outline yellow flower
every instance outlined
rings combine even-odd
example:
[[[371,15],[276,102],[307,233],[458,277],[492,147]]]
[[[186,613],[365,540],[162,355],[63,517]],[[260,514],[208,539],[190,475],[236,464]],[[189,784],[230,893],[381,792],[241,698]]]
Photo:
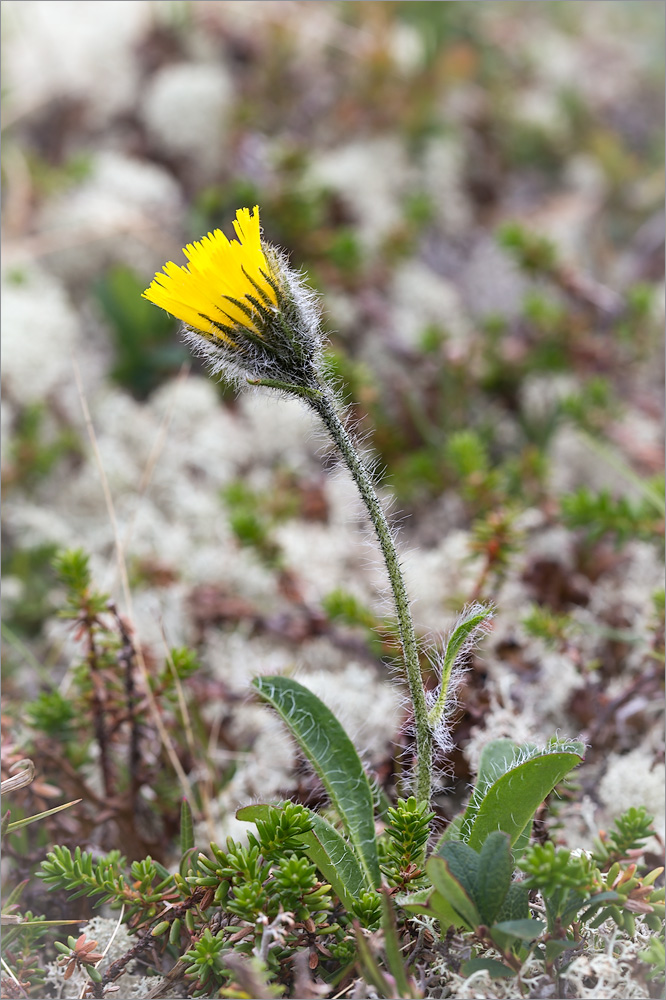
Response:
[[[233,328],[240,326],[253,333],[261,335],[261,322],[257,302],[264,309],[278,306],[274,280],[268,280],[272,273],[261,244],[259,209],[255,206],[252,213],[246,207],[238,210],[234,226],[238,239],[229,240],[219,229],[188,245],[182,250],[190,263],[182,267],[170,261],[164,265],[163,272],[158,272],[143,297],[185,322],[189,326],[210,338],[233,344]]]
[[[320,317],[316,296],[307,288],[301,275],[292,270],[285,255],[278,248],[262,243],[258,209],[256,205],[251,213],[247,208],[239,209],[234,223],[237,239],[231,241],[218,229],[183,249],[188,262],[184,267],[169,261],[143,294],[148,300],[184,321],[183,336],[195,353],[205,359],[212,372],[240,385],[247,382],[306,397],[318,396],[323,375]]]

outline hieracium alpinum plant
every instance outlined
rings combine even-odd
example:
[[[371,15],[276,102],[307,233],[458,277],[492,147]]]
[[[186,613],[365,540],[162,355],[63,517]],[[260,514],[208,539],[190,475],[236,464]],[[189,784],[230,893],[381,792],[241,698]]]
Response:
[[[431,793],[434,743],[446,743],[445,723],[448,691],[455,660],[490,616],[490,609],[474,606],[465,613],[457,650],[448,649],[441,659],[440,685],[434,696],[426,694],[419,662],[419,652],[395,537],[378,496],[370,469],[364,462],[342,418],[340,406],[325,369],[320,312],[316,296],[290,266],[282,252],[262,241],[258,205],[252,210],[240,209],[234,222],[237,240],[229,240],[219,229],[183,249],[189,263],[183,267],[169,261],[144,293],[146,298],[183,321],[186,341],[208,362],[213,372],[255,386],[262,386],[301,398],[321,418],[353,477],[374,526],[386,564],[395,606],[405,675],[413,708],[416,747],[415,790],[419,802],[429,802]]]
[[[63,978],[76,977],[76,994],[102,998],[113,989],[131,961],[142,956],[174,986],[182,978],[188,996],[267,997],[349,993],[346,980],[358,973],[383,1000],[418,1000],[431,985],[482,972],[516,981],[516,996],[531,976],[546,977],[553,996],[569,995],[561,974],[611,921],[620,937],[661,933],[665,891],[658,883],[663,868],[648,870],[639,862],[652,831],[652,819],[643,808],[627,810],[587,854],[531,840],[535,814],[583,759],[584,747],[579,741],[554,738],[542,746],[494,738],[482,748],[469,801],[437,838],[431,800],[435,746],[449,749],[452,691],[469,648],[488,623],[492,610],[474,603],[463,611],[436,657],[438,684],[427,692],[393,530],[380,503],[372,473],[359,453],[326,370],[317,299],[279,251],[262,242],[258,208],[238,211],[233,241],[216,231],[185,248],[186,266],[168,263],[143,295],[185,323],[185,337],[219,374],[301,400],[319,415],[354,478],[380,542],[394,598],[404,673],[413,707],[415,742],[414,794],[391,802],[373,785],[350,738],[329,708],[308,688],[286,675],[255,677],[253,688],[278,714],[321,781],[330,806],[320,813],[299,802],[253,802],[238,809],[237,819],[254,824],[244,843],[231,837],[200,851],[195,836],[196,794],[182,800],[177,871],[149,856],[128,862],[115,847],[105,855],[65,844],[53,846],[37,873],[43,884],[74,899],[85,895],[121,912],[134,940],[121,957],[106,963],[91,934],[55,943]],[[56,569],[68,595],[65,612],[88,647],[71,687],[92,734],[81,752],[70,701],[41,695],[26,714],[28,727],[47,729],[50,742],[60,741],[66,759],[86,760],[94,742],[107,798],[134,815],[141,783],[154,787],[156,799],[169,794],[153,769],[138,770],[147,719],[143,683],[154,683],[153,696],[165,708],[173,685],[197,669],[190,650],[173,651],[163,673],[135,684],[132,666],[135,652],[129,631],[108,598],[94,590],[86,554],[78,551],[61,554]],[[10,961],[39,989],[37,943],[45,929],[30,918],[28,926],[9,927]],[[655,983],[663,973],[663,948],[656,944],[638,955]],[[21,883],[2,910],[5,921],[13,920]],[[5,814],[1,832],[14,837],[23,820],[11,824]],[[117,718],[132,720],[126,746]],[[157,997],[166,979],[147,994]]]

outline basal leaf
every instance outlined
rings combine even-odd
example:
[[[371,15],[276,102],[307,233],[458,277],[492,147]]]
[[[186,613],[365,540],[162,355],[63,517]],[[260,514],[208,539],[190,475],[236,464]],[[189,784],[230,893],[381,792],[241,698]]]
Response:
[[[529,845],[532,833],[533,826],[533,822],[529,821],[512,846],[512,853],[514,862],[517,862],[522,856]]]
[[[369,884],[378,888],[381,879],[377,851],[371,787],[355,748],[341,725],[330,710],[311,692],[297,681],[286,677],[256,677],[252,684],[264,699],[275,708],[318,774],[347,832],[357,858]]]
[[[506,738],[502,738],[490,742],[483,747],[480,757],[477,779],[477,783],[487,785],[495,781],[511,767],[520,748],[513,740]]]
[[[469,831],[465,838],[470,847],[479,850],[489,834],[499,829],[509,834],[511,844],[516,843],[527,826],[531,821],[539,805],[572,768],[582,761],[582,744],[569,744],[573,748],[560,751],[546,750],[514,766],[488,787],[469,826],[463,821],[462,833]]]
[[[476,782],[468,804],[463,814],[457,816],[449,825],[437,843],[433,853],[440,853],[441,846],[446,842],[454,840],[467,840],[463,830],[463,821],[468,834],[481,802],[488,788],[511,767],[521,750],[518,744],[509,739],[499,739],[490,742],[483,748],[480,759]]]

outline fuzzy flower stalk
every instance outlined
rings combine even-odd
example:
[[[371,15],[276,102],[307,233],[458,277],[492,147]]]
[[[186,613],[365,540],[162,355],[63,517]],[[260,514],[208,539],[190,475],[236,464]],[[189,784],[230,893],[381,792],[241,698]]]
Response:
[[[419,802],[429,802],[432,782],[433,738],[444,717],[446,694],[429,706],[424,687],[412,617],[394,537],[373,484],[372,475],[360,457],[341,418],[335,396],[324,371],[320,314],[315,296],[276,248],[266,244],[261,237],[259,210],[239,209],[234,225],[237,239],[229,239],[218,229],[184,248],[186,266],[167,263],[144,293],[144,297],[184,322],[184,337],[196,353],[204,357],[213,372],[242,383],[262,386],[299,397],[319,415],[353,476],[373,524],[385,559],[394,600],[407,682],[413,707],[416,744],[416,795]]]

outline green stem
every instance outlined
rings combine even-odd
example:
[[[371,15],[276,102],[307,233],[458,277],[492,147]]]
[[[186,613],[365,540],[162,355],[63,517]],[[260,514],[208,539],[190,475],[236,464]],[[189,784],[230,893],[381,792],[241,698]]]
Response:
[[[413,706],[416,736],[416,796],[418,801],[429,803],[431,792],[433,737],[429,719],[411,611],[393,535],[374,487],[370,473],[360,458],[339,416],[333,401],[323,393],[319,398],[310,399],[310,404],[321,417],[340,452],[358,488],[369,514],[378,538],[385,561],[394,598],[407,681]]]

